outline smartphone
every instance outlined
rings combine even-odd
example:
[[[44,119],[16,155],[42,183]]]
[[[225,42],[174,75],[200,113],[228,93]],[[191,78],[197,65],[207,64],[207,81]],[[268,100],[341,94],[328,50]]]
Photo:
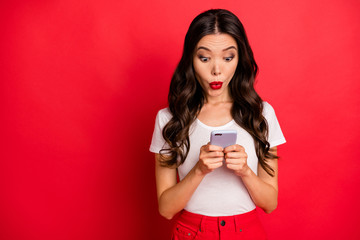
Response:
[[[210,140],[210,144],[213,145],[222,146],[220,147],[225,148],[228,146],[236,144],[237,135],[237,131],[233,130],[216,130],[211,132]]]

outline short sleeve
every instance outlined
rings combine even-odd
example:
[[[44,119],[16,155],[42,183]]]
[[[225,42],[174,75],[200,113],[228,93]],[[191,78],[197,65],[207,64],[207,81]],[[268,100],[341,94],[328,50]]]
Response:
[[[157,153],[159,153],[162,148],[167,147],[166,141],[163,139],[162,131],[164,127],[171,118],[171,114],[168,108],[167,108],[160,110],[157,114],[155,124],[150,147],[150,152]]]
[[[275,112],[273,108],[269,103],[265,102],[264,103],[263,102],[264,106],[263,114],[267,121],[269,129],[268,140],[270,147],[274,147],[285,143],[286,141],[281,129],[277,118]]]

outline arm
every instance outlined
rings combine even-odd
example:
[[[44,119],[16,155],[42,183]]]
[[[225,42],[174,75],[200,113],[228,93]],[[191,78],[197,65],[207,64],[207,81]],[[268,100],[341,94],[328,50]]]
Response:
[[[252,199],[257,206],[263,209],[266,213],[270,213],[277,208],[278,190],[278,164],[277,159],[273,159],[266,161],[269,165],[274,171],[274,177],[272,177],[266,173],[266,171],[258,163],[258,176],[249,168],[246,162],[247,158],[244,148],[238,145],[234,145],[229,147],[229,149],[225,149],[227,167],[235,171],[236,174],[241,177]],[[278,153],[277,152],[277,148],[274,147],[269,150],[274,154]]]
[[[172,219],[174,215],[183,209],[186,205],[206,174],[221,166],[224,154],[221,147],[208,145],[204,145],[200,151],[199,161],[197,163],[192,169],[181,181],[177,183],[176,172],[176,168],[164,167],[160,165],[160,155],[155,153],[155,158],[156,164],[155,169],[157,193],[160,214],[168,219]]]

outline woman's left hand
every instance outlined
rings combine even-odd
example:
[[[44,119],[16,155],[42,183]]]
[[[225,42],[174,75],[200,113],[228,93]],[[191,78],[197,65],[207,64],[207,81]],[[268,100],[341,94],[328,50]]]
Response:
[[[237,144],[226,147],[224,150],[226,167],[234,171],[236,175],[240,176],[240,177],[248,175],[251,170],[247,164],[247,157],[248,157],[245,151],[245,148],[240,145]]]

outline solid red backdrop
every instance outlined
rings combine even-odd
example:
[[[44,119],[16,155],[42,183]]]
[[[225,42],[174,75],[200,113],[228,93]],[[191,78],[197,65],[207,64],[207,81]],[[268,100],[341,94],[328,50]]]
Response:
[[[359,170],[360,71],[359,63],[360,49],[360,4],[356,1],[331,0],[327,1],[207,1],[187,1],[176,2],[162,0],[148,1],[47,1],[43,0],[25,1],[16,0],[2,4],[0,19],[2,24],[0,46],[1,109],[0,190],[0,239],[68,239],[168,239],[170,223],[158,215],[155,187],[153,154],[148,152],[156,111],[165,107],[170,78],[181,55],[184,36],[191,21],[197,14],[210,8],[226,8],[237,14],[244,24],[260,70],[256,87],[263,99],[271,103],[275,109],[288,143],[280,147],[279,208],[269,215],[261,213],[261,217],[271,239],[360,239],[356,221],[360,210],[358,202],[360,181]]]

